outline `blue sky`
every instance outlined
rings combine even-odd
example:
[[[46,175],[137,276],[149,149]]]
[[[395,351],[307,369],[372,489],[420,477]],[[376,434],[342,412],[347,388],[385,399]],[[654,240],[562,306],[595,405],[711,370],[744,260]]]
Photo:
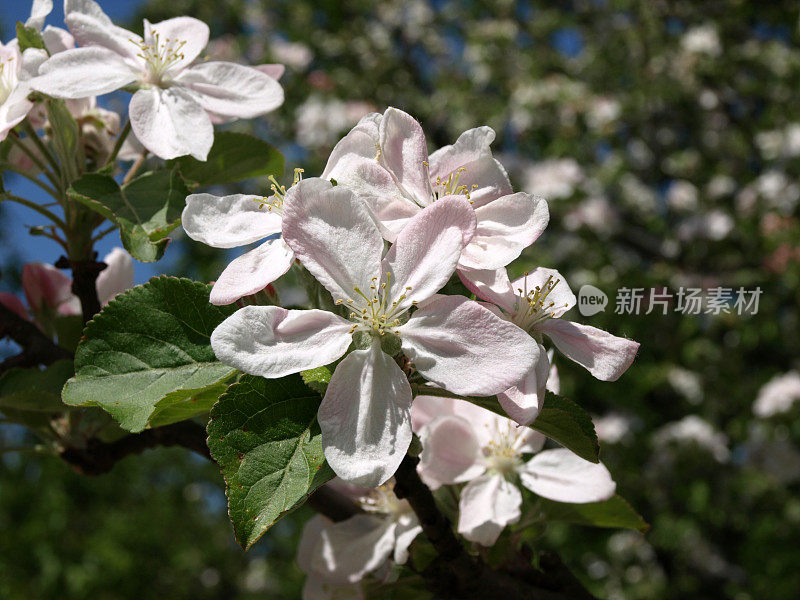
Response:
[[[27,226],[45,224],[45,219],[33,211],[18,204],[3,202],[4,228],[0,242],[0,269],[12,253],[20,256],[24,262],[36,261],[53,262],[64,252],[55,242],[46,238],[29,236]],[[14,29],[17,21],[24,21],[29,17],[30,3],[23,0],[2,0],[1,19],[3,25],[2,38],[5,42],[15,36]],[[37,202],[49,202],[51,198],[33,184],[21,178],[8,175],[4,179],[8,188],[18,195]],[[137,0],[101,0],[100,4],[112,19],[122,21],[130,17],[141,2]],[[164,261],[153,264],[136,263],[136,282],[141,283],[165,269],[169,261],[167,256]],[[114,232],[99,242],[96,247],[101,258],[114,247],[121,245],[118,234]],[[63,1],[55,0],[55,8],[47,20],[47,24],[63,27]],[[9,289],[9,284],[0,280],[0,291]]]

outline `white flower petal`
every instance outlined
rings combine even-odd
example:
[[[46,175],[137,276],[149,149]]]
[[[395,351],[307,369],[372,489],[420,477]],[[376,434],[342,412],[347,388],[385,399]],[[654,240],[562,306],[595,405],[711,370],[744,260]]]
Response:
[[[387,481],[394,473],[405,455],[412,438],[410,419],[411,389],[405,376],[392,358],[383,353],[378,342],[374,342],[370,349],[352,351],[336,368],[318,412],[318,419],[322,432],[325,455],[332,469],[345,481],[368,487],[375,487]]]
[[[367,514],[358,514],[346,520],[326,526],[320,533],[320,540],[314,550],[311,562],[312,571],[331,583],[354,583],[359,581],[368,573],[377,569],[391,555],[395,545],[395,530],[397,525],[394,521]]]
[[[483,396],[497,394],[520,382],[538,359],[539,351],[536,343],[527,333],[473,301],[461,296],[446,296],[416,311],[407,323],[400,327],[402,348],[419,372],[429,380],[457,394]]]
[[[427,207],[412,218],[398,236],[382,263],[382,272],[391,274],[387,296],[390,303],[396,303],[399,311],[411,306],[413,302],[421,302],[435,293],[447,282],[454,271],[462,251],[471,238],[475,227],[474,212],[465,198],[453,196],[444,198]]]
[[[296,560],[302,571],[308,575],[313,575],[312,561],[314,556],[315,547],[319,544],[322,531],[325,527],[331,523],[328,519],[317,513],[307,521],[302,529],[300,541],[298,545]]]
[[[53,0],[33,0],[30,16],[25,22],[25,26],[40,31],[47,16],[49,15],[53,8]]]
[[[486,468],[481,460],[482,456],[480,442],[473,432],[473,425],[461,417],[453,416],[439,416],[426,425],[419,434],[423,449],[421,454],[419,468],[422,479],[432,489],[436,489],[443,485],[448,485],[468,481],[482,474]]]
[[[259,196],[239,194],[220,197],[205,193],[189,195],[181,217],[181,224],[190,238],[216,248],[231,248],[252,243],[281,231],[281,215],[263,204],[263,198]],[[275,201],[273,196],[269,201]]]
[[[577,301],[565,278],[556,270],[542,267],[538,267],[512,282],[512,289],[521,296],[525,294],[519,290],[533,291],[537,287],[542,288],[549,279],[554,288],[547,294],[546,304],[554,303],[552,307],[547,310],[554,317],[559,317],[572,308]]]
[[[468,540],[487,546],[492,546],[506,526],[517,521],[521,515],[522,496],[519,490],[500,475],[486,474],[468,483],[462,491],[459,506],[458,532]]]
[[[366,205],[355,197],[351,191],[342,187],[332,187],[330,183],[322,179],[312,178],[303,181],[289,189],[286,195],[283,211],[283,236],[298,258],[314,277],[328,289],[335,299],[345,301],[352,298],[360,305],[362,299],[353,289],[358,286],[364,294],[369,294],[369,286],[381,275],[380,262],[383,249],[383,239]]]
[[[491,156],[490,144],[495,140],[495,131],[486,125],[463,132],[454,144],[443,147],[431,154],[429,158],[430,180],[435,181],[437,177],[444,179],[459,168],[484,157]]]
[[[616,486],[607,469],[602,463],[594,464],[579,457],[565,448],[541,451],[520,469],[520,477],[523,485],[538,495],[555,501],[573,503],[586,503],[606,500],[614,494]]]
[[[39,67],[39,76],[30,80],[30,86],[34,89],[51,96],[62,98],[81,98],[105,94],[135,82],[137,75],[117,54],[108,49],[97,47],[87,47],[68,50],[54,55]]]
[[[399,565],[406,564],[409,554],[408,549],[412,541],[422,532],[422,528],[415,516],[411,515],[400,519],[395,530],[395,535],[394,562]]]
[[[275,378],[328,364],[342,356],[350,345],[352,337],[349,333],[350,322],[332,313],[320,310],[289,310],[275,306],[246,306],[223,321],[212,333],[211,344],[217,358],[222,362],[245,372],[269,378]]]
[[[620,377],[632,363],[640,346],[637,342],[613,335],[607,332],[591,326],[558,319],[548,319],[539,328],[541,332],[550,337],[558,350],[568,358],[582,365],[595,377],[604,381],[614,381]]]
[[[547,380],[550,370],[550,363],[546,352],[540,343],[539,348],[539,359],[535,366],[519,384],[497,395],[498,401],[507,414],[515,421],[521,425],[528,425],[537,417],[543,405]]]
[[[220,116],[232,118],[252,118],[269,112],[280,106],[284,99],[283,89],[277,81],[259,70],[229,62],[207,62],[198,64],[180,73],[175,79],[176,84],[191,90],[198,103],[206,110]]]
[[[469,192],[472,205],[475,210],[496,199],[513,193],[513,189],[505,170],[496,159],[486,156],[464,166],[464,171],[458,174],[458,186],[464,185]]]
[[[108,254],[103,259],[107,266],[98,276],[96,283],[97,293],[103,307],[118,294],[133,287],[134,279],[134,270],[133,259],[130,254],[121,248],[116,247]]]
[[[73,37],[67,30],[57,27],[47,25],[42,32],[42,37],[48,52],[52,55],[71,49],[75,48],[75,41]]]
[[[174,86],[168,89],[152,88],[140,89],[132,97],[129,108],[129,114],[133,132],[139,140],[149,151],[163,159],[170,159],[186,155],[191,155],[201,161],[205,161],[213,143],[213,126],[209,117],[195,99],[179,87]]]
[[[427,162],[428,158],[427,146],[424,133],[419,123],[408,114],[395,108],[389,108],[385,112],[380,123],[380,131],[381,161],[392,174],[401,190],[421,206],[426,206],[433,197],[429,181]]]
[[[266,241],[256,248],[234,259],[224,270],[216,281],[211,291],[209,300],[212,305],[225,305],[230,304],[243,297],[260,291],[288,271],[294,260],[294,253],[281,238],[274,238]]]
[[[208,43],[210,32],[208,25],[202,21],[188,16],[183,16],[169,19],[152,24],[145,20],[145,40],[149,38],[148,34],[158,33],[159,43],[164,44],[168,40],[174,42],[182,43],[179,50],[180,58],[170,66],[170,71],[175,73],[190,65],[197,58]]]
[[[509,313],[514,312],[518,297],[509,279],[505,267],[495,270],[482,270],[460,269],[457,272],[462,282],[471,292],[475,293],[477,297],[492,303]]]
[[[65,22],[76,42],[81,46],[92,46],[105,48],[112,51],[125,59],[131,67],[143,66],[143,59],[137,56],[141,51],[142,38],[138,35],[115,25],[98,4],[91,0],[64,0]]]
[[[520,256],[521,252],[535,241],[545,229],[549,220],[548,204],[542,199],[522,192],[499,198],[475,210],[477,221],[475,235],[461,257],[460,266],[472,269],[497,269],[505,266]]]

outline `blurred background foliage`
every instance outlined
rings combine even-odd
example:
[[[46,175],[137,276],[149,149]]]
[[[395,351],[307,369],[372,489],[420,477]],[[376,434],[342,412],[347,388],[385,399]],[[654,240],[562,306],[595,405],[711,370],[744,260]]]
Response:
[[[365,113],[394,105],[416,116],[429,135],[431,149],[453,142],[461,131],[486,123],[498,133],[493,148],[518,189],[545,196],[552,212],[548,231],[514,266],[515,273],[539,265],[559,269],[575,291],[588,282],[609,294],[606,312],[579,320],[642,342],[641,355],[617,384],[598,382],[582,369],[558,359],[563,393],[596,414],[603,459],[618,482],[618,490],[653,526],[647,534],[551,525],[543,542],[560,552],[596,595],[610,599],[669,598],[794,599],[800,596],[800,410],[758,420],[751,409],[760,387],[775,376],[800,367],[800,229],[798,219],[800,156],[800,41],[797,2],[580,0],[561,2],[499,0],[465,1],[147,0],[137,10],[152,22],[183,14],[199,17],[212,27],[209,57],[251,63],[285,63],[286,104],[266,118],[231,126],[264,137],[287,154],[287,180],[294,166],[318,176],[334,143]],[[184,452],[161,450],[125,460],[110,474],[97,479],[81,478],[53,458],[4,453],[0,478],[0,596],[11,598],[296,598],[303,579],[292,559],[305,511],[288,518],[246,555],[235,547],[217,471]],[[618,288],[664,288],[761,287],[758,315],[666,313],[615,315],[614,300]],[[231,256],[178,236],[159,269],[212,281]],[[17,429],[1,428],[6,446],[24,443]],[[266,182],[253,180],[241,189],[262,193]]]

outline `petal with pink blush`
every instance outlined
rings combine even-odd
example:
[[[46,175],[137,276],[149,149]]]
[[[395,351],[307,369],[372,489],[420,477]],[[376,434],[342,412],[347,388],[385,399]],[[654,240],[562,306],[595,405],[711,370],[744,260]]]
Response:
[[[543,200],[525,193],[518,193],[502,197],[476,209],[477,227],[473,239],[462,255],[459,266],[474,269],[497,269],[505,266],[520,256],[521,252],[535,241],[545,229],[549,220],[548,204]]]
[[[259,65],[254,65],[250,68],[254,68],[271,77],[277,81],[281,78],[285,71],[285,66],[282,64],[263,64]]]
[[[385,111],[380,124],[381,162],[393,175],[399,187],[410,198],[422,206],[426,206],[430,202],[432,195],[427,166],[428,156],[427,145],[422,127],[415,119],[406,113],[394,108],[390,108]]]
[[[68,50],[54,55],[40,66],[39,76],[30,80],[30,84],[33,89],[58,98],[81,98],[100,95],[114,91],[134,82],[138,76],[118,54],[107,49],[98,47],[87,47]]]
[[[223,321],[211,334],[211,344],[217,358],[222,362],[250,374],[274,378],[329,364],[343,355],[351,343],[350,322],[332,313],[320,310],[289,310],[275,306],[246,306]]]
[[[539,330],[550,338],[562,354],[585,367],[595,377],[604,381],[615,381],[628,369],[637,354],[640,344],[631,340],[613,335],[607,332],[591,326],[558,319],[549,319],[539,326]]]
[[[0,292],[0,304],[14,313],[21,318],[26,320],[30,320],[30,317],[26,308],[19,298],[14,294],[7,292]]]
[[[414,398],[411,411],[411,419],[414,432],[419,433],[422,428],[438,416],[454,415],[454,404],[457,400],[449,398],[444,398],[433,396],[426,396],[423,391],[423,395],[419,395]]]
[[[531,370],[521,383],[497,395],[498,401],[508,415],[515,421],[521,425],[528,425],[536,418],[541,410],[544,400],[546,384],[550,369],[550,364],[545,349],[539,344],[539,358],[534,369]]]
[[[216,248],[231,248],[252,243],[281,231],[281,216],[277,211],[269,210],[270,206],[264,202],[276,202],[275,196],[265,199],[259,196],[239,194],[221,197],[205,193],[188,195],[181,219],[181,224],[190,238]]]
[[[519,470],[522,485],[544,498],[560,502],[577,503],[596,502],[606,500],[614,494],[616,485],[606,467],[601,463],[595,464],[583,459],[566,449],[561,448],[539,452]]]
[[[506,171],[498,161],[490,156],[486,156],[464,166],[464,170],[459,174],[458,185],[464,185],[470,194],[470,201],[475,209],[504,196],[512,194],[513,190]]]
[[[381,276],[380,263],[383,247],[383,239],[366,205],[349,190],[342,187],[333,187],[325,180],[313,178],[301,181],[287,192],[283,210],[283,235],[286,242],[309,272],[328,289],[336,300],[354,299],[358,306],[367,304],[354,289],[356,288],[369,295],[369,286]]]
[[[21,275],[22,285],[28,305],[33,313],[37,313],[45,307],[55,309],[64,303],[68,303],[74,296],[72,292],[72,280],[51,264],[37,263],[24,263]]]
[[[434,419],[423,428],[420,435],[423,449],[419,466],[420,474],[424,482],[432,489],[436,489],[443,485],[448,485],[468,481],[479,476],[486,470],[481,460],[482,455],[480,443],[473,432],[473,425],[462,418],[454,416],[441,416]]]
[[[332,469],[345,481],[368,487],[375,487],[387,481],[395,472],[410,445],[412,434],[410,419],[411,389],[406,377],[391,357],[382,352],[379,342],[374,342],[369,349],[352,351],[336,368],[318,412],[318,419],[322,432],[325,455]]]
[[[526,333],[511,323],[502,319],[477,303],[462,296],[446,296],[416,311],[405,325],[399,328],[403,351],[419,372],[430,381],[456,394],[485,396],[500,393],[519,383],[538,360],[539,350],[534,340]]]
[[[529,294],[538,287],[543,289],[548,280],[554,286],[547,296],[545,305],[549,306],[552,302],[552,308],[548,308],[548,312],[554,317],[559,317],[572,308],[576,304],[576,299],[564,277],[556,270],[542,267],[538,267],[512,282],[512,288],[521,296],[526,290]]]
[[[521,515],[522,496],[519,490],[501,476],[496,474],[486,474],[469,482],[462,491],[459,506],[458,532],[468,540],[487,546],[492,546],[507,525],[517,522]]]
[[[294,260],[294,253],[281,238],[274,238],[264,242],[259,246],[234,259],[225,269],[216,281],[209,296],[210,303],[216,305],[225,305],[230,304],[243,297],[260,291],[288,271]]]
[[[456,272],[464,285],[479,298],[495,304],[508,313],[514,312],[518,297],[509,279],[505,267],[495,270],[482,270],[460,269]]]
[[[429,158],[430,180],[435,181],[437,176],[445,180],[450,173],[461,167],[484,157],[491,156],[490,144],[495,140],[495,131],[486,125],[463,132],[454,144],[443,147],[431,154]]]
[[[471,238],[475,227],[475,213],[464,198],[453,196],[442,199],[429,206],[413,217],[398,235],[395,242],[382,262],[382,272],[390,274],[387,299],[401,310],[411,306],[413,302],[421,302],[437,292],[449,279],[453,273],[462,251]]]

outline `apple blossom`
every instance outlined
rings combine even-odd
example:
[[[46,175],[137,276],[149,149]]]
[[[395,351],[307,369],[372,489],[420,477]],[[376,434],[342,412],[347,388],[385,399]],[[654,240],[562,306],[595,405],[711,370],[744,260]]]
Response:
[[[102,259],[107,266],[104,270],[100,272],[96,281],[97,294],[103,307],[117,295],[133,287],[134,279],[134,269],[133,260],[130,254],[121,248],[116,247]]]
[[[12,129],[24,119],[33,107],[33,103],[27,98],[31,90],[30,84],[31,80],[48,55],[42,50],[30,48],[21,53],[16,42],[4,45],[0,42],[0,141],[4,140]]]
[[[419,469],[421,477],[433,489],[446,485],[467,482],[460,496],[458,530],[466,539],[488,546],[493,545],[505,526],[516,522],[521,516],[522,495],[516,483],[517,477],[521,485],[538,495],[558,502],[585,503],[606,500],[614,494],[615,484],[605,466],[588,462],[564,448],[540,451],[546,438],[540,433],[465,401],[419,395],[412,406],[412,418],[415,431],[419,433],[423,448]],[[530,460],[524,461],[523,454],[537,453]]]
[[[756,416],[766,418],[782,413],[788,412],[800,398],[800,374],[796,371],[791,371],[781,375],[774,377],[759,389],[756,400],[753,405],[753,411]]]
[[[408,549],[411,542],[423,531],[416,516],[407,501],[398,499],[389,483],[373,489],[361,488],[335,480],[326,484],[352,498],[365,511],[338,523],[332,523],[320,516],[313,517],[304,528],[298,552],[298,563],[308,576],[304,590],[304,600],[339,597],[334,595],[333,591],[355,593],[359,588],[353,586],[362,580],[366,574],[377,571],[391,561],[397,564],[404,564],[408,559]]]
[[[461,253],[476,229],[474,212],[463,195],[443,198],[412,217],[384,257],[383,239],[366,205],[350,190],[317,178],[301,181],[287,192],[283,206],[282,236],[306,269],[327,289],[348,318],[320,310],[289,310],[275,306],[247,306],[225,320],[212,334],[211,343],[218,360],[251,374],[273,378],[333,363],[347,352],[355,333],[368,339],[336,366],[318,413],[326,458],[335,472],[346,481],[372,487],[385,482],[395,471],[411,441],[410,408],[412,392],[406,377],[391,356],[401,349],[421,376],[459,395],[493,395],[517,383],[538,360],[538,350],[523,331],[477,303],[460,296],[434,296],[454,272]],[[388,354],[381,347],[393,347]]]
[[[130,101],[129,114],[133,132],[147,149],[165,160],[188,154],[200,160],[205,160],[213,142],[212,116],[223,119],[252,118],[273,110],[283,102],[283,89],[274,79],[262,71],[229,62],[203,62],[191,65],[208,43],[209,31],[207,24],[190,17],[178,17],[154,24],[144,21],[144,37],[116,26],[94,0],[65,0],[65,22],[77,42],[83,47],[64,51],[54,55],[39,68],[39,75],[31,84],[35,90],[60,98],[81,98],[103,94],[134,84],[138,87]]]
[[[542,405],[550,364],[542,345],[545,334],[562,354],[585,367],[595,377],[604,381],[615,381],[631,366],[640,344],[625,338],[614,336],[598,328],[561,319],[562,315],[575,305],[575,297],[563,277],[556,270],[539,267],[512,282],[509,279],[505,269],[462,272],[458,273],[465,285],[479,297],[497,306],[505,317],[529,333],[540,349],[538,362],[522,383],[497,396],[506,413],[521,424],[528,424],[536,417]]]
[[[190,238],[216,248],[231,248],[246,245],[264,239],[262,244],[233,260],[215,282],[210,295],[210,303],[223,306],[261,290],[288,271],[294,261],[294,252],[280,236],[284,201],[286,189],[274,182],[272,186],[273,195],[267,198],[251,195],[236,194],[219,198],[208,193],[194,194],[187,197],[181,220],[182,226]],[[296,169],[294,185],[300,181],[302,170]]]
[[[415,214],[438,199],[452,195],[463,195],[474,208],[477,225],[474,236],[459,260],[459,268],[495,269],[506,265],[519,256],[522,250],[534,242],[545,229],[549,219],[546,200],[523,193],[514,194],[506,172],[497,160],[493,158],[489,147],[496,134],[490,127],[480,127],[464,132],[453,145],[443,147],[429,156],[424,133],[419,123],[406,113],[390,107],[383,115],[375,113],[365,116],[333,149],[322,176],[353,188],[368,203],[380,222],[384,234],[390,242]]]

